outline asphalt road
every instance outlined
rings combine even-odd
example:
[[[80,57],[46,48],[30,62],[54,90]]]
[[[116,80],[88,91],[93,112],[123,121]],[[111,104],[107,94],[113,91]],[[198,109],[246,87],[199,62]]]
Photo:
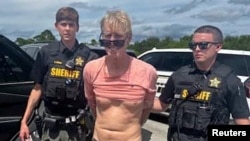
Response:
[[[150,115],[150,119],[148,119],[146,123],[144,125],[142,131],[143,136],[143,140],[141,141],[167,141],[167,132],[168,128],[167,119],[162,117],[159,117],[155,115],[151,116]]]

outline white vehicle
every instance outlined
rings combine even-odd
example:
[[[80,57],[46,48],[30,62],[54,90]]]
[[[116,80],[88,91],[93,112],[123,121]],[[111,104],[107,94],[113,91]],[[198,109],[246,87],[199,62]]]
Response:
[[[193,59],[192,52],[190,49],[179,48],[165,49],[159,49],[153,48],[153,49],[145,52],[138,56],[138,58],[152,65],[156,68],[158,74],[157,87],[157,92],[156,96],[158,97],[163,89],[170,75],[175,71],[182,66],[192,63]],[[250,73],[250,51],[234,50],[221,49],[217,57],[218,61],[231,67],[236,74],[241,79],[242,83],[249,77]],[[250,108],[250,100],[248,97],[247,101]],[[164,112],[161,114],[168,115],[168,109],[167,112]]]

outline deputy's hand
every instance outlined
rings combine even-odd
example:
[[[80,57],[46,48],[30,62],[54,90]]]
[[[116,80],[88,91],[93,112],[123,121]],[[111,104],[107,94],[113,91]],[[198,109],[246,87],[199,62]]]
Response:
[[[29,139],[30,135],[29,137],[29,128],[26,123],[21,123],[20,131],[19,136],[21,141],[25,141],[25,140]]]

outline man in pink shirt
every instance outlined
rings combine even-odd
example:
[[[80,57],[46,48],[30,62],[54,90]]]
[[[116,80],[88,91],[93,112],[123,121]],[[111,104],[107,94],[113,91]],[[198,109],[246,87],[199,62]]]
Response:
[[[124,11],[118,10],[108,11],[101,21],[100,45],[105,47],[107,55],[105,56],[90,62],[84,67],[84,80],[85,94],[92,112],[95,118],[95,126],[93,138],[94,141],[142,141],[141,127],[146,121],[150,113],[153,103],[156,91],[156,84],[157,74],[154,67],[127,54],[126,50],[131,40],[132,36],[131,23],[128,15]]]

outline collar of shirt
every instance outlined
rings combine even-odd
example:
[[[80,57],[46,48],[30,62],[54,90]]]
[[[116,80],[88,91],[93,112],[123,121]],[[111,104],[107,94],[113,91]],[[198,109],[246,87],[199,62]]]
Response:
[[[76,39],[75,44],[72,48],[73,49],[69,49],[62,43],[64,42],[60,41],[60,52],[64,53],[67,52],[73,52],[71,53],[75,52],[75,51],[79,45],[78,39],[77,41]]]
[[[130,69],[128,69],[124,74],[117,76],[114,77],[110,76],[107,72],[103,72],[105,73],[104,76],[105,78],[110,80],[113,79],[117,80],[118,79],[121,81],[129,81],[130,71]]]
[[[132,62],[134,58],[132,58],[132,59],[127,70],[126,71],[126,72],[120,75],[116,76],[113,77],[108,74],[107,70],[105,70],[106,68],[104,66],[106,66],[105,63],[105,57],[103,57],[103,61],[104,65],[103,66],[104,71],[103,70],[105,79],[118,79],[122,81],[129,81],[130,73]]]
[[[207,75],[214,71],[215,69],[219,67],[220,64],[217,60],[212,66],[209,71],[203,71],[198,69],[195,63],[192,64],[194,65],[191,65],[190,69],[190,73],[194,73],[203,74]]]

